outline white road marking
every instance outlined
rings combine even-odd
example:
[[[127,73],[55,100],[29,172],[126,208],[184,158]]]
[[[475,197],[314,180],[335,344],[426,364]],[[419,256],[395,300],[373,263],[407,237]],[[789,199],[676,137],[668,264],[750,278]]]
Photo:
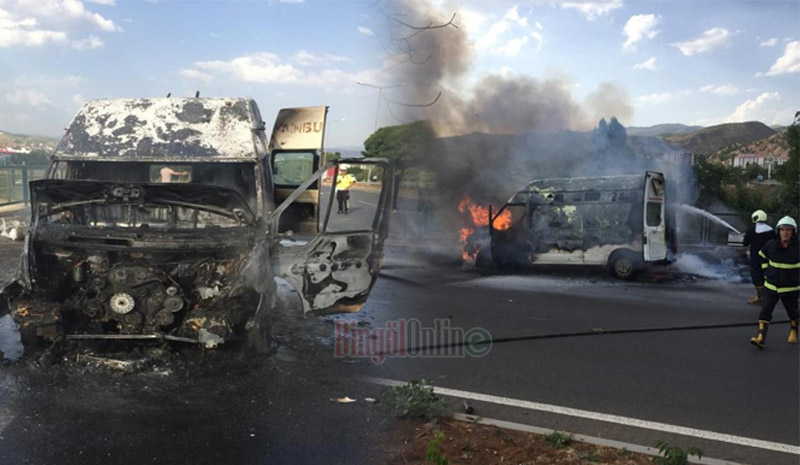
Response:
[[[361,203],[366,204],[370,206],[377,207],[377,204],[375,204],[361,200],[358,201]]]
[[[516,399],[512,398],[433,386],[433,390],[437,394],[539,411],[605,422],[687,436],[727,443],[797,455],[800,455],[800,446],[774,442],[710,431],[676,425],[590,411],[555,405]],[[406,384],[401,381],[379,378],[367,378],[368,382],[388,386],[394,386]]]

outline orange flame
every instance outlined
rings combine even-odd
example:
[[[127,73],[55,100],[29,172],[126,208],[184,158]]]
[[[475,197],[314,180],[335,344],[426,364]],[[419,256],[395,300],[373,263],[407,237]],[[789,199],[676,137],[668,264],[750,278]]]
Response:
[[[487,227],[489,224],[489,212],[488,208],[483,207],[472,202],[470,196],[466,193],[459,204],[458,209],[460,213],[468,213],[473,225],[477,227]],[[468,244],[470,236],[475,232],[475,228],[469,227],[465,227],[460,230],[460,241],[463,245],[462,258],[465,263],[475,264],[477,256],[480,251],[480,246],[476,244]],[[493,221],[493,227],[497,230],[505,230],[510,228],[512,218],[510,210],[504,210],[501,214],[495,217]]]
[[[488,208],[483,207],[472,202],[470,197],[467,193],[462,199],[459,205],[459,212],[464,213],[468,210],[470,214],[472,222],[475,226],[479,226],[484,227],[489,225],[489,213]],[[497,230],[505,230],[510,228],[512,216],[510,210],[504,210],[501,214],[495,217],[493,221],[493,227]]]

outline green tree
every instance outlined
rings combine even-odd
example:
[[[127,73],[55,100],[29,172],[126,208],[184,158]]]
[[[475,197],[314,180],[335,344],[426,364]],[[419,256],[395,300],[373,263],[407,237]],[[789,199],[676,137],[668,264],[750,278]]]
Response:
[[[338,152],[325,152],[323,162],[325,164],[341,159],[342,155],[341,156],[341,152],[336,151]]]
[[[714,198],[722,200],[726,197],[725,186],[735,183],[738,179],[737,173],[731,168],[721,163],[717,163],[706,157],[698,157],[693,169],[699,190],[699,197],[698,202],[702,204]]]
[[[780,173],[782,184],[782,190],[780,198],[780,207],[783,214],[792,215],[796,220],[800,215],[800,207],[797,206],[800,202],[800,111],[795,114],[794,121],[787,130],[786,135],[789,147],[789,155],[788,160],[781,168]]]
[[[434,138],[433,130],[427,121],[418,121],[411,123],[395,126],[382,127],[369,136],[364,143],[365,150],[361,153],[366,157],[376,157],[394,159],[401,170],[418,165],[425,157],[431,143]]]
[[[747,165],[744,171],[746,181],[751,181],[755,179],[760,175],[766,178],[766,171],[759,165],[755,163],[750,163],[752,164]]]
[[[13,165],[23,165],[23,164],[31,166],[36,165],[45,165],[49,163],[49,152],[41,149],[37,149],[25,154],[13,154],[10,158],[10,163]]]

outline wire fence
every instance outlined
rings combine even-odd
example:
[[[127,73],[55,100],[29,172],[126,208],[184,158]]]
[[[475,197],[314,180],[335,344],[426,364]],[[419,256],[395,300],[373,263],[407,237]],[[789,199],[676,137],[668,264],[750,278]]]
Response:
[[[47,166],[24,166],[0,166],[0,206],[29,201],[29,195],[28,182],[34,180],[43,178],[46,172]]]

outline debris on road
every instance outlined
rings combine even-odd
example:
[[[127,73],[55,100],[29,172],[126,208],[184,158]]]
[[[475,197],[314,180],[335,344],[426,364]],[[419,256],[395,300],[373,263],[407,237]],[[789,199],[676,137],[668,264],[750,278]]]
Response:
[[[131,360],[116,359],[112,358],[85,354],[78,354],[76,357],[76,363],[80,364],[89,365],[127,372],[132,372],[141,367],[145,362],[143,359]]]

